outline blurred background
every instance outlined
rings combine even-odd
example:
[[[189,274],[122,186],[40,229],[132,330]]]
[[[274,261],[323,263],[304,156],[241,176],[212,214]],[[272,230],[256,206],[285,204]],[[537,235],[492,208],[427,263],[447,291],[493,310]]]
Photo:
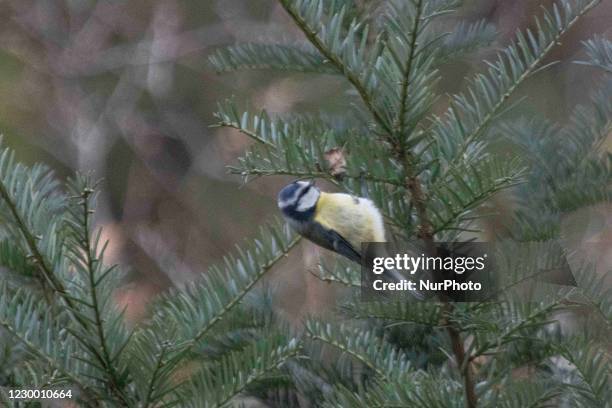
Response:
[[[129,306],[127,315],[135,321],[143,315],[147,301],[163,289],[191,280],[243,240],[253,234],[260,223],[276,215],[275,195],[287,178],[268,178],[242,186],[240,177],[228,175],[226,170],[251,142],[236,132],[212,127],[216,102],[234,96],[239,105],[276,112],[325,110],[340,113],[350,110],[351,97],[342,78],[266,71],[216,75],[207,64],[207,56],[219,46],[248,41],[302,41],[302,37],[279,6],[271,0],[0,0],[0,129],[5,143],[16,150],[19,158],[28,163],[43,162],[54,168],[60,178],[70,177],[74,170],[92,171],[103,180],[98,220],[111,244],[110,260],[126,265],[130,272],[125,290],[117,295],[118,301]],[[563,120],[574,104],[586,101],[587,90],[597,85],[597,70],[569,62],[583,57],[580,41],[598,33],[612,37],[612,0],[606,0],[571,32],[549,58],[564,61],[528,82],[528,109],[536,109],[556,120]],[[516,29],[527,26],[546,0],[472,0],[460,12],[469,21],[484,19],[497,25],[500,39],[486,51],[445,67],[440,87],[445,93],[462,90],[464,76],[483,67],[482,60],[509,40]],[[272,279],[281,291],[280,307],[293,318],[323,309],[333,290],[304,272],[304,262],[286,262]],[[601,266],[612,265],[611,207],[601,206],[567,218],[568,237],[580,245],[588,241]],[[317,258],[314,248],[305,243],[295,256],[303,256],[307,265]],[[360,7],[373,7],[374,1],[361,0]]]

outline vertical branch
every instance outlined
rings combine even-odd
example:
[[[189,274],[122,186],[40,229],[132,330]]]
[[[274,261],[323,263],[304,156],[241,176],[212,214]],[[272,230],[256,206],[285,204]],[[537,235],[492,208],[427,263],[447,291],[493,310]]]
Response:
[[[464,344],[459,330],[454,323],[448,320],[448,315],[453,311],[454,307],[453,303],[446,302],[444,305],[447,313],[443,320],[450,338],[453,352],[455,357],[457,366],[460,371],[464,381],[464,387],[466,398],[466,404],[468,408],[477,408],[477,398],[470,360],[466,361],[466,357],[465,353]]]
[[[155,367],[151,376],[144,401],[142,406],[145,408],[149,407],[153,398],[153,394],[155,390],[155,386],[160,374],[161,369],[164,367],[166,352],[171,344],[163,343],[160,350],[157,358]]]
[[[416,52],[416,47],[418,46],[417,39],[418,32],[420,28],[420,24],[423,10],[423,0],[417,0],[415,7],[416,7],[416,11],[414,23],[410,35],[411,44],[410,45],[410,50],[403,74],[403,79],[401,85],[400,105],[398,111],[394,127],[394,131],[399,139],[405,125],[405,120],[404,113],[406,109],[407,100],[413,63]]]
[[[437,251],[435,244],[432,225],[427,214],[426,202],[421,183],[417,176],[414,173],[412,153],[406,151],[401,143],[396,156],[403,164],[405,175],[405,184],[408,194],[407,200],[412,200],[416,211],[419,222],[418,231],[418,237],[424,241],[425,249],[429,256],[435,256]],[[440,299],[444,304],[443,308],[444,316],[442,324],[446,328],[451,344],[452,349],[456,362],[457,366],[460,370],[464,381],[464,387],[466,398],[466,406],[469,408],[477,408],[477,397],[470,364],[466,360],[464,345],[459,329],[454,322],[449,320],[449,315],[454,311],[454,305],[441,296]]]
[[[129,401],[122,391],[118,374],[112,360],[111,354],[108,348],[106,333],[103,325],[104,321],[100,308],[97,290],[96,273],[95,275],[96,268],[100,266],[95,264],[101,261],[96,258],[95,249],[91,247],[90,232],[91,227],[90,222],[93,211],[90,207],[90,197],[95,192],[91,188],[85,187],[81,193],[83,216],[83,236],[80,237],[84,252],[85,258],[85,264],[91,297],[91,306],[93,310],[95,329],[101,349],[101,353],[95,353],[100,363],[106,372],[112,393],[116,396],[123,406],[130,406]]]
[[[508,100],[512,93],[531,75],[537,70],[539,65],[558,42],[561,36],[567,32],[578,20],[584,14],[598,3],[598,0],[593,0],[562,27],[558,31],[541,51],[529,64],[524,71],[506,90],[488,113],[481,118],[469,135],[465,137],[457,157],[483,132]],[[432,226],[427,214],[426,198],[423,193],[422,185],[414,172],[414,155],[406,149],[403,142],[400,138],[394,146],[397,159],[403,163],[405,174],[405,184],[416,210],[419,222],[418,235],[425,243],[427,252],[431,255],[435,255],[436,251]],[[457,322],[452,322],[449,318],[455,306],[446,299],[439,297],[444,304],[445,317],[443,322],[450,339],[455,360],[463,378],[466,398],[466,407],[475,408],[478,402],[469,356],[466,356],[465,348]],[[519,45],[523,45],[519,36]]]

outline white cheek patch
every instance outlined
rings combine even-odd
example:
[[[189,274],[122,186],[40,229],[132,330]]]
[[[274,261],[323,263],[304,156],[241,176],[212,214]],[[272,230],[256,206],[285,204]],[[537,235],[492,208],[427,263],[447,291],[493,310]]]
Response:
[[[300,187],[296,189],[292,192],[291,196],[283,200],[278,200],[278,207],[282,209],[294,204],[297,198],[301,192],[306,187],[304,186],[300,186]]]
[[[316,189],[312,188],[303,196],[302,196],[296,209],[297,211],[302,212],[307,211],[311,209],[315,206],[317,201],[319,197],[319,193]]]

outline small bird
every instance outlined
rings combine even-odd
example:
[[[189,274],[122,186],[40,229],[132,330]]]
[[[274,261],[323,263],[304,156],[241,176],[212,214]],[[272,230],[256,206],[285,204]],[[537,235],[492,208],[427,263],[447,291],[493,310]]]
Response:
[[[381,213],[369,199],[341,193],[326,193],[321,191],[315,186],[313,181],[296,181],[282,188],[278,195],[278,206],[287,221],[298,233],[316,244],[322,247],[335,252],[357,263],[362,264],[361,242],[385,242],[385,231],[383,219]]]
[[[302,236],[322,247],[335,252],[361,265],[364,254],[361,253],[361,243],[380,242],[386,242],[383,218],[380,212],[371,200],[342,193],[326,193],[321,191],[314,185],[314,181],[296,181],[282,188],[278,195],[278,206],[287,221]],[[385,276],[398,283],[406,278],[396,270],[385,270]],[[418,290],[411,290],[410,295],[420,300],[424,299],[424,295]]]
[[[361,242],[385,242],[385,225],[381,214],[372,201],[366,198],[340,193],[324,193],[315,186],[313,181],[295,181],[282,189],[278,194],[278,206],[289,223],[299,234],[318,245],[335,252],[361,265],[369,263],[363,259],[366,254],[361,254]],[[385,275],[396,283],[406,279],[396,270],[386,270]],[[423,299],[423,293],[414,290],[409,293],[417,299]]]

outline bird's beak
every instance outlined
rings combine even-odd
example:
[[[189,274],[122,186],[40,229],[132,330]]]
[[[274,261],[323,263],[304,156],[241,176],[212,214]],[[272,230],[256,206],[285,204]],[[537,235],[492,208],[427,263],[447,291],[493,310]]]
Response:
[[[309,187],[311,187],[315,185],[315,179],[311,179],[311,181],[309,183]]]

